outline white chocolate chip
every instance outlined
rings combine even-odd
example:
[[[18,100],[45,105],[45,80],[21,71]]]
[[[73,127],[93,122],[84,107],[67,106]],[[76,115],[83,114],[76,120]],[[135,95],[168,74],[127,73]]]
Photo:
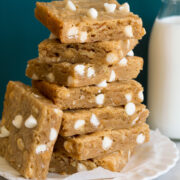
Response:
[[[99,88],[98,93],[101,93],[101,89],[100,90]]]
[[[118,58],[115,54],[111,52],[112,53],[108,53],[106,57],[106,61],[110,64],[111,64],[118,60]]]
[[[96,86],[100,87],[107,87],[107,83],[106,80],[104,80]]]
[[[94,8],[90,8],[87,13],[87,14],[90,18],[95,19],[98,17],[98,13],[96,9]]]
[[[42,97],[34,93],[33,94],[35,98],[40,98]]]
[[[87,169],[87,168],[84,164],[80,163],[78,163],[77,170],[79,172],[88,170]]]
[[[55,107],[54,112],[59,115],[60,113],[61,115],[61,109],[60,111],[57,107],[56,109]]]
[[[132,50],[128,52],[127,56],[134,56],[134,54],[133,50]]]
[[[58,39],[57,36],[56,36],[52,33],[50,33],[49,39]]]
[[[67,34],[69,40],[70,39],[77,39],[78,37],[78,35],[79,31],[77,27],[74,27],[70,28]]]
[[[56,130],[57,129],[51,128],[49,138],[50,141],[52,141],[56,140],[58,134]]]
[[[91,124],[96,127],[98,127],[100,123],[98,119],[94,113],[92,113],[92,115],[90,119]]]
[[[16,115],[13,121],[12,120],[12,124],[17,128],[20,129],[22,124],[23,119],[22,115]]]
[[[114,12],[116,8],[116,4],[114,4],[104,3],[104,7],[106,12],[110,13],[114,13]]]
[[[72,1],[70,0],[68,0],[66,4],[66,8],[72,11],[76,11],[76,7]]]
[[[134,103],[131,102],[127,104],[126,103],[125,110],[127,114],[127,115],[131,116],[132,115],[136,112],[136,107]]]
[[[33,74],[31,78],[34,80],[38,80],[38,76],[35,74]]]
[[[39,154],[45,152],[47,150],[47,146],[44,144],[40,144],[42,145],[38,145],[36,148],[36,154]]]
[[[55,78],[53,74],[54,73],[50,73],[46,76],[48,81],[50,82],[54,82]]]
[[[74,69],[76,72],[77,73],[82,76],[84,75],[84,71],[85,67],[84,65],[76,65],[74,68]]]
[[[134,126],[139,119],[139,117],[136,117],[132,122],[132,126]]]
[[[104,137],[102,143],[102,147],[104,150],[108,150],[112,145],[112,140],[108,137]]]
[[[100,94],[96,96],[96,102],[98,105],[102,105],[104,102],[104,94]]]
[[[86,42],[87,38],[87,32],[81,32],[80,35],[80,39],[81,43],[82,43]]]
[[[138,94],[139,99],[143,101],[144,100],[144,96],[143,91],[140,91]]]
[[[95,76],[95,72],[94,68],[90,67],[89,67],[87,71],[87,75],[89,79],[90,78],[93,76]]]
[[[68,86],[70,86],[74,85],[78,83],[78,80],[73,78],[72,76],[69,76],[67,82]]]
[[[74,125],[74,129],[76,129],[77,130],[82,128],[85,124],[85,120],[77,120],[75,124]]]
[[[126,66],[127,64],[127,60],[124,56],[124,58],[120,60],[118,64],[121,66]]]
[[[37,126],[37,120],[31,115],[30,115],[25,122],[25,127],[28,128],[33,128]]]
[[[0,136],[1,138],[8,137],[10,134],[9,130],[4,126],[3,125],[0,129]]]
[[[132,38],[133,36],[133,30],[131,25],[129,25],[125,27],[124,31],[127,37]]]
[[[80,96],[80,100],[82,100],[86,98],[84,97],[86,96],[82,95]]]
[[[138,135],[136,139],[137,144],[143,144],[145,140],[145,138],[144,133],[143,135],[142,133]]]
[[[133,94],[129,93],[125,95],[125,97],[128,103],[129,102],[132,100],[132,95]]]
[[[119,10],[125,12],[130,12],[130,7],[128,3],[125,3],[119,7]]]
[[[109,80],[109,82],[112,82],[116,80],[116,75],[114,70],[112,70],[111,73]]]

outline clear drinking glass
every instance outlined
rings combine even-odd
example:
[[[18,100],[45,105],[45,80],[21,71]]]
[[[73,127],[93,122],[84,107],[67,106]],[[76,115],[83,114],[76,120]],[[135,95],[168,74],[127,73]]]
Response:
[[[152,129],[159,128],[161,132],[173,139],[180,139],[180,0],[163,0],[161,8],[159,13],[155,21],[151,35],[150,40],[149,48],[148,69],[148,106],[150,110],[150,114],[149,123]]]

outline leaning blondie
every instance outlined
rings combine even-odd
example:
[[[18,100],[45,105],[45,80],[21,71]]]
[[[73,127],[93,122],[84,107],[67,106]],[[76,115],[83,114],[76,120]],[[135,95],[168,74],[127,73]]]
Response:
[[[19,82],[9,82],[6,93],[5,98],[3,115],[1,124],[0,125],[0,153],[20,174],[26,178],[38,179],[39,180],[45,179],[48,172],[50,162],[53,149],[59,130],[62,118],[62,111],[60,110],[48,100],[41,95],[34,89]]]
[[[114,0],[71,0],[73,1],[67,0],[69,1],[54,1],[47,3],[41,2],[37,2],[35,11],[35,15],[38,20],[45,26],[55,35],[60,39],[62,43],[79,43],[100,41],[104,41],[126,39],[141,39],[145,32],[143,27],[141,18],[140,18],[129,11],[129,7],[120,4]]]

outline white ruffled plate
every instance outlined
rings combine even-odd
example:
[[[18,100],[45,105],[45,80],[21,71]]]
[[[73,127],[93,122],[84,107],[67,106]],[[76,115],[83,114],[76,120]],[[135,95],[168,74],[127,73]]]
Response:
[[[56,174],[49,173],[47,180],[76,180],[103,179],[126,180],[150,180],[156,178],[161,175],[167,172],[174,167],[179,158],[179,153],[175,143],[174,143],[167,138],[158,131],[151,131],[151,140],[147,143],[138,147],[135,151],[131,159],[127,165],[121,173],[112,172],[104,169],[100,167],[91,171],[86,171],[77,173],[70,176],[63,176]],[[8,164],[4,159],[0,157],[0,175],[8,179],[15,180],[24,180],[24,178],[20,177],[19,173],[11,167]]]

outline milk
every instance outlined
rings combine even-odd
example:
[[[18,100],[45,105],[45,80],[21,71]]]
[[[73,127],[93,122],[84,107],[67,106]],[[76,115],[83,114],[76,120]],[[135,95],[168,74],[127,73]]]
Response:
[[[180,16],[173,16],[165,18],[156,19],[151,36],[149,50],[148,71],[148,106],[150,110],[150,117],[148,122],[153,129],[159,128],[161,132],[170,137],[176,139],[180,139]]]

